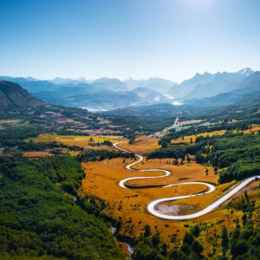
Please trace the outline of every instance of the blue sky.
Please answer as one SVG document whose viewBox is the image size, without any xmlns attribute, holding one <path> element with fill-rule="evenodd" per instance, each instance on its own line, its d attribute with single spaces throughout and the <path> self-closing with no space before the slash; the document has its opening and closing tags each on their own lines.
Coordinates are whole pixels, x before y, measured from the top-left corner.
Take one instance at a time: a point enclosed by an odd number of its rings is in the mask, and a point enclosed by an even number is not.
<svg viewBox="0 0 260 260">
<path fill-rule="evenodd" d="M 1 62 L 0 75 L 31 76 L 43 79 L 57 77 L 75 78 L 82 77 L 92 79 L 100 77 L 138 78 L 161 77 L 178 81 L 191 77 L 196 73 L 224 71 L 234 71 L 244 67 L 249 67 L 260 70 L 260 1 L 256 0 L 41 0 L 0 0 L 0 52 Z"/>
</svg>

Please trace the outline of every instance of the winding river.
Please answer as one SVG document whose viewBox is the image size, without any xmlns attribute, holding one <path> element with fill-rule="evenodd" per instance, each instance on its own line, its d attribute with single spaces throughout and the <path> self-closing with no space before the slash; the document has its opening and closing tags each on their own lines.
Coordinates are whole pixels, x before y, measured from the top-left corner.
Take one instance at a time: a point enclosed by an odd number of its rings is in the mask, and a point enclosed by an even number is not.
<svg viewBox="0 0 260 260">
<path fill-rule="evenodd" d="M 147 206 L 147 211 L 152 215 L 161 219 L 172 220 L 189 220 L 197 218 L 207 214 L 213 211 L 231 198 L 240 191 L 251 183 L 257 180 L 260 180 L 260 175 L 247 178 L 231 188 L 219 198 L 209 205 L 203 209 L 193 213 L 184 215 L 170 215 L 163 213 L 158 210 L 158 205 L 165 202 L 174 201 L 185 199 L 198 196 L 202 196 L 210 193 L 215 191 L 216 188 L 215 185 L 204 182 L 198 181 L 186 182 L 175 184 L 171 184 L 160 187 L 162 188 L 170 188 L 182 185 L 204 185 L 208 188 L 206 191 L 194 194 L 178 196 L 163 198 L 154 200 L 150 202 Z M 137 171 L 142 172 L 160 172 L 163 174 L 159 176 L 147 176 L 129 177 L 121 180 L 118 185 L 123 189 L 127 189 L 126 183 L 131 180 L 146 179 L 153 179 L 164 178 L 172 174 L 170 171 L 162 169 L 152 168 L 147 169 L 142 169 Z M 130 171 L 137 170 L 132 167 L 140 163 L 144 160 L 143 156 L 139 154 L 135 154 L 136 160 L 130 164 L 126 165 L 126 169 Z M 113 144 L 115 148 L 121 151 L 129 153 L 129 151 L 120 147 L 118 143 Z"/>
</svg>

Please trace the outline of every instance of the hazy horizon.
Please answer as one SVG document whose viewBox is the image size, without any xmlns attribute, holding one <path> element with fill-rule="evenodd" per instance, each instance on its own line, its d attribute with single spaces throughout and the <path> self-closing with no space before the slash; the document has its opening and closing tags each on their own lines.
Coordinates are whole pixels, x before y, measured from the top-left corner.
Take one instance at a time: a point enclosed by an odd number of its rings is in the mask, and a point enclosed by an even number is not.
<svg viewBox="0 0 260 260">
<path fill-rule="evenodd" d="M 60 79 L 63 80 L 67 80 L 84 81 L 88 81 L 92 82 L 96 80 L 103 79 L 116 79 L 122 81 L 122 82 L 130 80 L 142 81 L 155 79 L 168 80 L 178 84 L 186 80 L 188 80 L 197 75 L 198 74 L 202 75 L 204 74 L 229 73 L 234 73 L 247 69 L 254 71 L 259 71 L 254 69 L 245 67 L 246 68 L 241 68 L 237 70 L 231 71 L 228 70 L 224 71 L 218 71 L 212 72 L 206 71 L 201 73 L 197 72 L 194 73 L 191 77 L 187 78 L 185 78 L 179 81 L 175 81 L 171 79 L 153 76 L 148 78 L 136 78 L 130 77 L 126 78 L 112 77 L 107 77 L 103 76 L 96 78 L 74 77 L 76 78 L 69 77 L 69 75 L 65 77 L 58 77 L 60 76 L 49 78 L 39 78 L 33 77 L 30 75 L 1 75 L 0 73 L 0 77 L 28 78 L 30 78 L 34 80 L 41 80 L 52 81 Z"/>
<path fill-rule="evenodd" d="M 31 77 L 39 79 L 68 78 L 73 79 L 84 78 L 92 80 L 103 77 L 114 78 L 125 80 L 130 78 L 137 79 L 161 78 L 179 82 L 192 77 L 197 73 L 211 72 L 236 71 L 249 66 L 252 70 L 260 70 L 260 55 L 258 48 L 260 41 L 259 16 L 260 2 L 256 0 L 249 1 L 235 0 L 148 0 L 141 1 L 133 0 L 129 1 L 77 0 L 73 1 L 57 0 L 53 1 L 13 0 L 3 0 L 0 4 L 0 25 L 2 38 L 0 52 L 3 62 L 0 71 L 0 75 L 6 75 L 24 77 Z"/>
</svg>

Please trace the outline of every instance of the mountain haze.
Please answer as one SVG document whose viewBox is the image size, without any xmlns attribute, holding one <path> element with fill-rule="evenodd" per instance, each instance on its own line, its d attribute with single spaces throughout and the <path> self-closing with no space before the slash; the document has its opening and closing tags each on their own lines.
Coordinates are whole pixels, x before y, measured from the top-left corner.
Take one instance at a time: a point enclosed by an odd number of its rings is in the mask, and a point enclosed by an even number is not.
<svg viewBox="0 0 260 260">
<path fill-rule="evenodd" d="M 226 72 L 213 74 L 209 73 L 200 74 L 198 73 L 192 78 L 184 81 L 180 84 L 173 87 L 169 92 L 173 96 L 178 99 L 184 100 L 199 99 L 203 98 L 212 97 L 220 94 L 225 93 L 232 91 L 236 89 L 243 88 L 243 84 L 245 84 L 245 80 L 255 73 L 252 70 L 248 68 L 241 70 L 237 72 L 231 73 Z"/>
<path fill-rule="evenodd" d="M 251 92 L 258 91 L 260 82 L 259 72 L 255 72 L 248 68 L 234 72 L 225 72 L 212 74 L 212 73 L 197 74 L 193 77 L 178 84 L 168 80 L 157 78 L 153 78 L 145 80 L 137 80 L 131 79 L 124 81 L 113 78 L 102 78 L 92 81 L 81 79 L 77 80 L 57 78 L 53 80 L 38 80 L 31 78 L 22 78 L 0 77 L 2 79 L 12 81 L 20 85 L 31 93 L 36 97 L 52 104 L 65 106 L 86 108 L 90 110 L 97 111 L 111 110 L 133 106 L 137 106 L 150 105 L 164 103 L 174 104 L 180 101 L 187 104 L 196 104 L 199 106 L 226 105 L 236 103 L 245 92 L 247 95 Z M 197 101 L 203 99 L 203 103 Z"/>
</svg>

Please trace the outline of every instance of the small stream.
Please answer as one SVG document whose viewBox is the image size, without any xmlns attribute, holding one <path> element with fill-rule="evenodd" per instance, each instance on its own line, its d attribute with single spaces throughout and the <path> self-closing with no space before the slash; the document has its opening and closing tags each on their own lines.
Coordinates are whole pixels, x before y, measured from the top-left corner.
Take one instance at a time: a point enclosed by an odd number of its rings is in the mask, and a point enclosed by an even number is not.
<svg viewBox="0 0 260 260">
<path fill-rule="evenodd" d="M 111 232 L 113 236 L 114 236 L 116 240 L 122 243 L 126 244 L 128 252 L 128 255 L 131 260 L 131 256 L 134 252 L 134 248 L 130 245 L 130 243 L 125 240 L 127 239 L 122 240 L 124 239 L 119 239 L 116 235 L 117 229 L 118 231 L 117 227 L 116 227 L 112 225 L 111 228 Z"/>
</svg>

